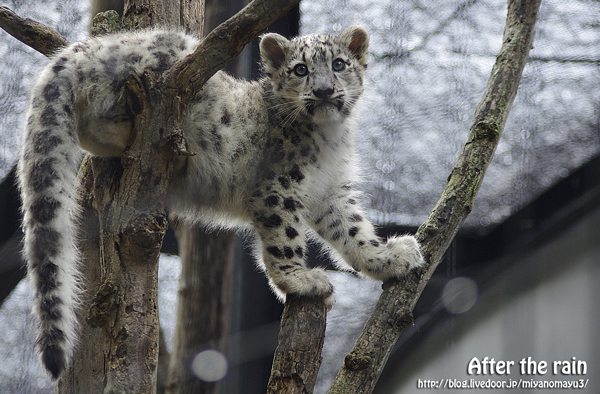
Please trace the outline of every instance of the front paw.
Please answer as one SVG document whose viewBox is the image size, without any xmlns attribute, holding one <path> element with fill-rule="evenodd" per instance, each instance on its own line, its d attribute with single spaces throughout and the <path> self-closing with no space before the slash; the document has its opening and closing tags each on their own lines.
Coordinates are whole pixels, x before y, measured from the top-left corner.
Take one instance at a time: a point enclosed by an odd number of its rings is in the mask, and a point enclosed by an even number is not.
<svg viewBox="0 0 600 394">
<path fill-rule="evenodd" d="M 370 264 L 365 268 L 364 273 L 373 278 L 378 280 L 385 281 L 389 279 L 404 276 L 412 269 L 423 266 L 425 262 L 421 254 L 419 244 L 413 236 L 407 235 L 398 237 L 396 236 L 389 238 L 385 246 L 378 251 L 378 255 L 376 259 L 369 259 Z"/>
<path fill-rule="evenodd" d="M 391 252 L 397 261 L 398 268 L 402 271 L 399 276 L 404 275 L 413 269 L 423 266 L 425 263 L 420 250 L 420 246 L 414 236 L 408 235 L 402 236 L 394 236 L 388 239 L 386 246 Z"/>
</svg>

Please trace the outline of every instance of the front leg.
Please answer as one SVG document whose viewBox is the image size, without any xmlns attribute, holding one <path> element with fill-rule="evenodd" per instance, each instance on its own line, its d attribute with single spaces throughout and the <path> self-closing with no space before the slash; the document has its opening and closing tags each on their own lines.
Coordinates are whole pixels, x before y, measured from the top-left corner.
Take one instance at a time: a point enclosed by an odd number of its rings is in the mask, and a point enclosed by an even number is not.
<svg viewBox="0 0 600 394">
<path fill-rule="evenodd" d="M 367 218 L 359 203 L 356 192 L 352 190 L 350 186 L 344 186 L 333 191 L 328 198 L 311 210 L 311 227 L 335 249 L 354 270 L 375 279 L 384 281 L 390 278 L 406 275 L 411 269 L 422 266 L 424 263 L 418 243 L 414 237 L 410 235 L 392 237 L 385 241 L 376 236 L 373 225 Z"/>
<path fill-rule="evenodd" d="M 285 294 L 291 293 L 302 296 L 317 297 L 324 298 L 327 305 L 330 309 L 334 302 L 333 287 L 323 269 L 318 268 L 310 269 L 305 265 L 306 242 L 306 225 L 303 221 L 301 212 L 305 208 L 295 196 L 275 189 L 267 188 L 264 193 L 256 192 L 249 205 L 254 218 L 254 226 L 259 237 L 255 250 L 267 273 L 271 287 L 281 299 L 285 301 Z"/>
</svg>

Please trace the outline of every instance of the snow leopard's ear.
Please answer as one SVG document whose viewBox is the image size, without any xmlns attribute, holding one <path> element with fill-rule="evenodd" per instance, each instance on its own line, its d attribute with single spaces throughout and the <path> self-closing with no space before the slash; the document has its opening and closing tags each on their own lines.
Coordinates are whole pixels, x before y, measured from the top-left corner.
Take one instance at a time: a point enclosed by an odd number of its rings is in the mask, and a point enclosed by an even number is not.
<svg viewBox="0 0 600 394">
<path fill-rule="evenodd" d="M 366 30 L 362 26 L 356 25 L 347 28 L 341 33 L 338 38 L 341 43 L 346 46 L 359 62 L 364 66 L 366 66 L 368 61 L 368 54 L 369 36 Z"/>
<path fill-rule="evenodd" d="M 280 68 L 284 62 L 287 49 L 289 42 L 285 37 L 275 33 L 269 33 L 261 36 L 260 49 L 261 57 L 265 63 L 267 69 L 271 68 L 276 69 Z"/>
</svg>

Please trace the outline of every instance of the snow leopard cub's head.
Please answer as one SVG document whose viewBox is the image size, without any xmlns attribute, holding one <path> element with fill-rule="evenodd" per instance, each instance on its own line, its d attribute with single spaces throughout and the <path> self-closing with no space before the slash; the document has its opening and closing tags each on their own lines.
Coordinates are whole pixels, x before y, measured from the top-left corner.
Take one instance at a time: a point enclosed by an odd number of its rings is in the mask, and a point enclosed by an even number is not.
<svg viewBox="0 0 600 394">
<path fill-rule="evenodd" d="M 343 121 L 350 113 L 363 91 L 363 82 L 365 70 L 367 66 L 368 34 L 362 26 L 351 26 L 337 36 L 315 34 L 299 37 L 289 40 L 280 35 L 272 33 L 263 36 L 260 43 L 260 49 L 265 73 L 272 81 L 275 109 L 284 119 L 285 124 L 300 117 L 309 117 L 319 123 Z"/>
</svg>

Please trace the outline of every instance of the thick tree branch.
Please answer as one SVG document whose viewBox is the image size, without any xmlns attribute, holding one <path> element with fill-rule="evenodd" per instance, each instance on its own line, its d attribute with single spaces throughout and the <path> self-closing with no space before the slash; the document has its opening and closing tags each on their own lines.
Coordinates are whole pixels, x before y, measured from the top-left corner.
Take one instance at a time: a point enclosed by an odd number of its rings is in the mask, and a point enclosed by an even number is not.
<svg viewBox="0 0 600 394">
<path fill-rule="evenodd" d="M 186 59 L 176 64 L 165 76 L 168 86 L 176 90 L 184 103 L 188 103 L 194 92 L 199 91 L 205 82 L 230 60 L 242 51 L 245 45 L 249 43 L 272 23 L 283 15 L 299 2 L 299 0 L 254 0 L 238 13 L 217 27 L 206 37 L 193 54 Z M 0 5 L 0 26 L 18 40 L 48 56 L 68 44 L 68 41 L 52 28 L 27 18 L 22 18 L 6 7 Z"/>
<path fill-rule="evenodd" d="M 412 310 L 425 286 L 435 270 L 452 239 L 469 213 L 485 172 L 493 156 L 514 99 L 533 39 L 535 23 L 540 0 L 509 0 L 507 20 L 501 49 L 494 66 L 483 98 L 478 107 L 465 145 L 450 176 L 446 189 L 427 220 L 418 230 L 417 237 L 421 242 L 423 254 L 428 262 L 426 269 L 416 271 L 404 278 L 384 284 L 384 291 L 354 348 L 348 355 L 329 393 L 371 393 L 402 330 L 412 322 Z"/>
<path fill-rule="evenodd" d="M 53 29 L 47 26 L 28 18 L 22 18 L 6 7 L 0 5 L 0 27 L 18 40 L 47 56 L 50 56 L 69 43 L 66 39 Z"/>
</svg>

